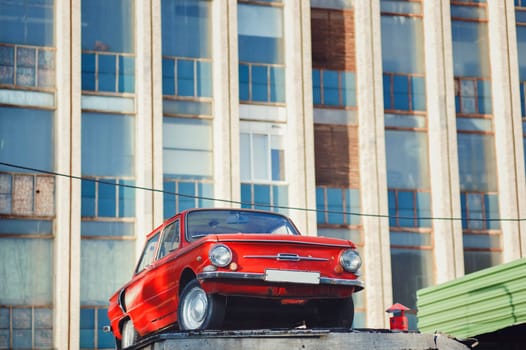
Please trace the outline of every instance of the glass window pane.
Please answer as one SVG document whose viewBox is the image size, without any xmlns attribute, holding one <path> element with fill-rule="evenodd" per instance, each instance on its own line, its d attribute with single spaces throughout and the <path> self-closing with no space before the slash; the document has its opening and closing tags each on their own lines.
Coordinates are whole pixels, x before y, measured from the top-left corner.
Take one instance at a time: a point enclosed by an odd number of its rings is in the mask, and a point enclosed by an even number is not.
<svg viewBox="0 0 526 350">
<path fill-rule="evenodd" d="M 239 67 L 239 99 L 242 101 L 247 101 L 250 99 L 249 88 L 249 66 L 244 64 L 240 64 Z"/>
<path fill-rule="evenodd" d="M 98 57 L 94 54 L 82 53 L 82 90 L 89 91 L 96 91 L 96 57 Z"/>
<path fill-rule="evenodd" d="M 429 176 L 428 153 L 427 134 L 420 132 L 390 130 L 386 130 L 386 144 L 388 180 L 388 185 L 390 188 L 421 189 L 425 189 L 429 188 Z"/>
<path fill-rule="evenodd" d="M 458 152 L 460 180 L 460 188 L 464 191 L 472 191 L 497 192 L 496 159 L 494 137 L 491 135 L 482 135 L 458 133 Z"/>
<path fill-rule="evenodd" d="M 269 89 L 268 71 L 267 66 L 257 66 L 253 65 L 252 68 L 251 84 L 252 94 L 252 100 L 254 101 L 267 102 L 269 99 L 268 92 L 269 94 L 268 87 Z"/>
<path fill-rule="evenodd" d="M 132 187 L 135 186 L 135 181 L 131 181 L 121 180 L 120 183 L 121 186 L 118 187 L 119 195 L 119 217 L 135 217 L 135 188 Z"/>
<path fill-rule="evenodd" d="M 259 134 L 252 135 L 253 143 L 253 159 L 258 161 L 254 161 L 253 167 L 254 171 L 253 178 L 263 180 L 269 180 L 270 176 L 268 160 L 269 155 L 269 151 L 268 136 Z"/>
<path fill-rule="evenodd" d="M 481 270 L 502 263 L 502 252 L 472 251 L 464 251 L 464 259 L 465 273 L 467 274 Z"/>
<path fill-rule="evenodd" d="M 105 0 L 85 0 L 81 2 L 82 6 L 82 50 L 88 50 L 118 52 L 132 53 L 134 50 L 134 33 L 133 29 L 134 21 L 134 1 L 130 0 L 117 0 L 109 2 Z"/>
<path fill-rule="evenodd" d="M 337 188 L 327 188 L 327 208 L 329 212 L 328 215 L 328 224 L 344 224 L 343 203 L 343 194 L 341 189 Z"/>
<path fill-rule="evenodd" d="M 398 205 L 399 225 L 403 227 L 415 227 L 415 207 L 414 192 L 403 191 L 399 191 L 397 199 L 398 199 Z"/>
<path fill-rule="evenodd" d="M 487 27 L 487 23 L 480 23 L 454 20 L 452 21 L 453 51 L 454 75 L 458 77 L 489 77 L 488 36 Z"/>
<path fill-rule="evenodd" d="M 177 95 L 182 96 L 195 96 L 194 89 L 195 84 L 194 79 L 194 62 L 189 60 L 177 60 Z"/>
<path fill-rule="evenodd" d="M 252 194 L 252 185 L 242 183 L 241 186 L 241 196 L 242 208 L 251 208 L 252 206 L 253 201 Z"/>
<path fill-rule="evenodd" d="M 196 187 L 194 182 L 180 182 L 178 188 L 178 192 L 182 196 L 178 196 L 179 210 L 180 211 L 187 209 L 196 207 Z"/>
<path fill-rule="evenodd" d="M 313 102 L 316 106 L 317 105 L 321 104 L 321 80 L 320 82 L 321 77 L 320 70 L 316 69 L 313 69 L 312 73 L 313 85 Z"/>
<path fill-rule="evenodd" d="M 282 8 L 247 4 L 238 4 L 238 36 L 239 58 L 240 62 L 282 63 L 284 63 L 283 46 L 283 31 Z"/>
<path fill-rule="evenodd" d="M 335 106 L 340 104 L 339 95 L 339 77 L 338 72 L 334 71 L 326 70 L 323 73 L 323 87 L 324 105 L 330 105 Z"/>
<path fill-rule="evenodd" d="M 251 166 L 252 168 L 251 159 L 251 153 L 250 135 L 245 133 L 241 133 L 240 138 L 240 163 L 241 181 L 250 181 L 252 177 L 251 173 Z"/>
<path fill-rule="evenodd" d="M 326 205 L 325 200 L 325 189 L 322 187 L 316 187 L 316 198 L 317 220 L 317 225 L 326 223 L 325 216 Z"/>
<path fill-rule="evenodd" d="M 175 187 L 175 183 L 171 181 L 165 181 L 163 185 L 163 206 L 164 218 L 166 219 L 176 214 L 176 202 Z"/>
<path fill-rule="evenodd" d="M 207 58 L 211 57 L 211 44 L 210 40 L 211 32 L 211 24 L 210 7 L 213 2 L 198 0 L 161 0 L 161 7 L 162 39 L 162 49 L 163 55 L 172 56 L 199 58 L 197 57 Z"/>
<path fill-rule="evenodd" d="M 208 62 L 197 61 L 197 97 L 212 97 L 212 77 L 211 64 Z"/>
<path fill-rule="evenodd" d="M 342 78 L 343 100 L 343 105 L 346 106 L 353 107 L 357 105 L 356 100 L 356 91 L 355 72 L 342 72 Z"/>
<path fill-rule="evenodd" d="M 424 32 L 421 18 L 398 16 L 393 16 L 381 15 L 382 44 L 382 54 L 383 68 L 385 72 L 408 73 L 424 73 L 424 60 L 423 47 L 424 41 L 423 34 Z"/>
<path fill-rule="evenodd" d="M 99 91 L 114 92 L 116 91 L 116 56 L 112 55 L 99 55 L 98 58 L 99 67 L 98 65 L 99 75 L 98 73 L 99 84 L 98 89 Z"/>
<path fill-rule="evenodd" d="M 95 207 L 96 209 L 95 197 L 96 199 L 96 181 L 82 180 L 81 184 L 82 190 L 82 201 L 81 208 L 83 217 L 96 217 Z"/>
<path fill-rule="evenodd" d="M 426 110 L 426 100 L 425 83 L 425 79 L 422 77 L 412 77 L 411 80 L 412 86 L 411 84 L 412 94 L 412 109 L 415 110 L 422 111 Z"/>
<path fill-rule="evenodd" d="M 285 72 L 284 68 L 280 67 L 270 67 L 270 102 L 285 102 Z"/>
<path fill-rule="evenodd" d="M 135 58 L 126 56 L 119 56 L 119 92 L 128 93 L 133 93 L 135 89 L 135 76 L 134 72 L 135 68 Z"/>
<path fill-rule="evenodd" d="M 175 61 L 172 59 L 163 58 L 162 62 L 163 82 L 163 95 L 175 95 Z"/>
<path fill-rule="evenodd" d="M 53 152 L 53 111 L 4 107 L 0 107 L 0 159 L 4 162 L 49 171 L 53 170 L 54 159 Z M 13 171 L 13 168 L 0 165 L 0 170 L 5 171 Z"/>
<path fill-rule="evenodd" d="M 0 284 L 0 305 L 48 305 L 52 303 L 53 261 L 53 244 L 52 240 L 46 239 L 32 239 L 2 238 L 0 246 L 0 264 L 3 268 L 0 271 L 0 280 L 10 282 Z M 23 327 L 22 318 L 19 322 L 15 316 L 15 327 Z"/>
<path fill-rule="evenodd" d="M 409 110 L 409 86 L 408 77 L 406 76 L 395 75 L 394 78 L 393 90 L 394 104 L 394 109 L 399 110 Z"/>
<path fill-rule="evenodd" d="M 116 185 L 115 187 L 116 181 L 109 179 L 104 179 L 98 185 L 98 216 L 107 217 L 116 217 Z"/>
<path fill-rule="evenodd" d="M 254 186 L 253 184 L 254 190 L 254 202 L 256 203 L 255 208 L 255 209 L 262 210 L 270 210 L 269 204 L 271 204 L 270 191 L 270 185 L 259 185 L 255 184 Z"/>
<path fill-rule="evenodd" d="M 92 113 L 83 113 L 82 118 L 82 174 L 96 176 L 94 175 L 131 176 L 134 172 L 134 147 L 135 143 L 134 134 L 134 120 L 132 116 Z"/>
<path fill-rule="evenodd" d="M 4 1 L 0 2 L 0 29 L 0 42 L 4 43 L 34 45 L 39 46 L 53 46 L 54 38 L 54 0 L 27 0 L 25 1 Z"/>
<path fill-rule="evenodd" d="M 102 240 L 81 240 L 81 276 L 80 291 L 81 305 L 106 305 L 108 296 L 111 295 L 130 278 L 133 266 L 129 261 L 135 261 L 135 253 L 134 255 L 135 243 L 131 241 Z"/>
</svg>

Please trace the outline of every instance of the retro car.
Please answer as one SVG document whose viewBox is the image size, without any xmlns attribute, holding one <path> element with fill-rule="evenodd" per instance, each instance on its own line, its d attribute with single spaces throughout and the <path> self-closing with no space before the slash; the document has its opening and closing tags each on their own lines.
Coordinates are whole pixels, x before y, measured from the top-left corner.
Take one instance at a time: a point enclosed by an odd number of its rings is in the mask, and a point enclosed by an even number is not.
<svg viewBox="0 0 526 350">
<path fill-rule="evenodd" d="M 111 297 L 108 313 L 117 348 L 127 348 L 146 336 L 171 329 L 188 330 L 293 327 L 300 325 L 311 327 L 351 327 L 354 315 L 352 294 L 363 289 L 365 284 L 358 278 L 361 259 L 352 241 L 324 237 L 302 236 L 289 218 L 278 213 L 254 210 L 213 208 L 215 209 L 188 209 L 169 219 L 149 234 L 132 278 Z"/>
</svg>

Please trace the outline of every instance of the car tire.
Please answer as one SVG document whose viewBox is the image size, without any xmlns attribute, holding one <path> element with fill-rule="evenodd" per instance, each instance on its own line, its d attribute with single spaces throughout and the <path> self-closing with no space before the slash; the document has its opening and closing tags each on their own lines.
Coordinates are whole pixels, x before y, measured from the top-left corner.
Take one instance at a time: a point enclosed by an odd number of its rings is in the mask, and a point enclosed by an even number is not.
<svg viewBox="0 0 526 350">
<path fill-rule="evenodd" d="M 121 333 L 122 335 L 120 345 L 120 349 L 125 349 L 136 344 L 138 340 L 138 334 L 134 327 L 133 323 L 131 319 L 127 319 L 124 323 L 122 327 Z"/>
<path fill-rule="evenodd" d="M 310 325 L 312 327 L 343 328 L 351 328 L 354 320 L 354 305 L 352 297 L 348 298 L 335 300 L 319 301 L 317 304 L 317 315 L 311 320 Z"/>
<path fill-rule="evenodd" d="M 226 298 L 219 295 L 209 295 L 202 289 L 198 281 L 194 279 L 185 286 L 181 293 L 178 308 L 178 321 L 179 329 L 184 330 L 219 329 L 222 325 L 224 320 L 226 305 Z"/>
</svg>

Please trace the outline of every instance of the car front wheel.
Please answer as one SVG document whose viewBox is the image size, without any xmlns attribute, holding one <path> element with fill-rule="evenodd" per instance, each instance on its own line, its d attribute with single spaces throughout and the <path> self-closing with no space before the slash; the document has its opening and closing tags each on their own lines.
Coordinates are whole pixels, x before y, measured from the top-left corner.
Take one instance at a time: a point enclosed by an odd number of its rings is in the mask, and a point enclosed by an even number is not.
<svg viewBox="0 0 526 350">
<path fill-rule="evenodd" d="M 217 329 L 223 324 L 225 313 L 226 301 L 225 297 L 217 295 L 208 295 L 201 287 L 197 280 L 193 280 L 185 286 L 181 294 L 178 310 L 178 323 L 181 330 Z"/>
</svg>

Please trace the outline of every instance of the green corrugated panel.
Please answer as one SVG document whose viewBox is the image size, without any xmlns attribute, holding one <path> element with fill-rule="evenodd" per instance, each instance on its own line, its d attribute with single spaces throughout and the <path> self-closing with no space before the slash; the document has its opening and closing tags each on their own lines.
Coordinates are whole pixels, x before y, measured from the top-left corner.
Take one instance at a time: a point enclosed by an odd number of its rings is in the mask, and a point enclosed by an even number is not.
<svg viewBox="0 0 526 350">
<path fill-rule="evenodd" d="M 518 324 L 526 323 L 526 259 L 522 259 L 509 263 L 493 267 L 470 274 L 456 280 L 439 285 L 419 290 L 417 293 L 418 323 L 419 330 L 426 333 L 440 332 L 460 338 L 465 338 L 487 333 Z"/>
</svg>

